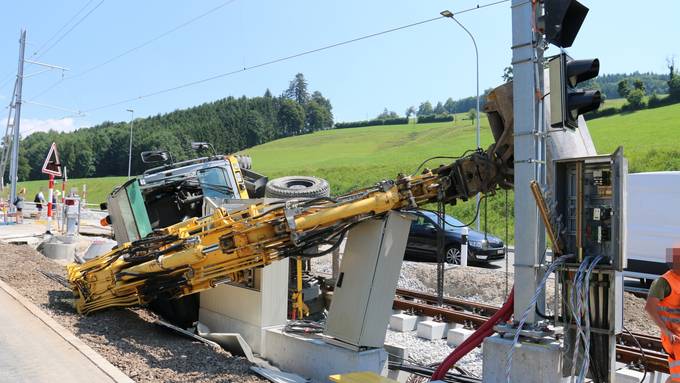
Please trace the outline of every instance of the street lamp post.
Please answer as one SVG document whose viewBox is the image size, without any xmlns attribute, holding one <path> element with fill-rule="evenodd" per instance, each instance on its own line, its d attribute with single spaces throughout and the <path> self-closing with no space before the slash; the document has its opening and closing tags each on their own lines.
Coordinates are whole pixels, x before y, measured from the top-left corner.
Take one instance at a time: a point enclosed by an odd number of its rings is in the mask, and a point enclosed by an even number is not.
<svg viewBox="0 0 680 383">
<path fill-rule="evenodd" d="M 464 26 L 455 18 L 453 13 L 449 10 L 445 10 L 439 13 L 445 17 L 452 19 L 454 21 L 468 34 L 472 41 L 475 49 L 476 63 L 476 143 L 478 150 L 481 146 L 480 137 L 480 105 L 479 82 L 479 63 L 478 48 L 475 39 L 468 29 Z M 480 230 L 480 223 L 479 214 L 477 214 L 476 221 L 476 226 L 477 230 Z M 480 194 L 478 193 L 476 197 L 477 209 L 479 211 L 480 199 Z"/>
<path fill-rule="evenodd" d="M 132 137 L 133 133 L 134 115 L 134 110 L 132 109 L 126 109 L 126 111 L 131 113 L 130 124 L 129 148 L 128 172 L 128 180 L 131 176 L 131 168 L 132 148 Z"/>
</svg>

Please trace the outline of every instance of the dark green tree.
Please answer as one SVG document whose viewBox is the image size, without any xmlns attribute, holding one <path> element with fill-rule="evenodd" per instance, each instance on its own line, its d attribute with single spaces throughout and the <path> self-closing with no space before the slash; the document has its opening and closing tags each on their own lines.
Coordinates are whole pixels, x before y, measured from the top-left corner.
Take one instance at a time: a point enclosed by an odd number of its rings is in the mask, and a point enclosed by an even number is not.
<svg viewBox="0 0 680 383">
<path fill-rule="evenodd" d="M 377 119 L 386 119 L 397 118 L 399 117 L 397 113 L 393 111 L 391 111 L 386 108 L 384 108 L 383 112 L 380 113 L 377 117 Z"/>
<path fill-rule="evenodd" d="M 296 135 L 303 132 L 305 121 L 305 116 L 303 107 L 299 104 L 289 99 L 282 99 L 278 115 L 278 123 L 284 133 L 284 136 Z"/>
<path fill-rule="evenodd" d="M 472 108 L 468 111 L 467 115 L 469 120 L 475 120 L 477 115 L 476 109 Z"/>
<path fill-rule="evenodd" d="M 626 98 L 630 107 L 634 110 L 640 109 L 644 107 L 645 103 L 644 99 L 645 95 L 643 90 L 635 88 L 631 90 Z"/>
<path fill-rule="evenodd" d="M 625 79 L 618 82 L 618 92 L 619 96 L 626 99 L 631 90 L 629 85 L 628 80 Z"/>
<path fill-rule="evenodd" d="M 309 100 L 310 96 L 308 92 L 308 83 L 304 77 L 303 73 L 297 73 L 295 77 L 290 83 L 288 88 L 285 93 L 287 97 L 291 99 L 296 101 L 299 105 L 305 105 Z"/>
<path fill-rule="evenodd" d="M 645 87 L 644 82 L 640 79 L 638 78 L 633 81 L 633 85 L 635 89 L 641 90 L 643 93 L 644 94 L 646 90 Z"/>
<path fill-rule="evenodd" d="M 421 103 L 419 107 L 417 112 L 417 116 L 424 116 L 431 115 L 434 113 L 432 105 L 429 101 L 426 101 Z"/>
<path fill-rule="evenodd" d="M 443 102 L 438 102 L 435 107 L 434 110 L 434 114 L 443 114 L 447 112 L 442 103 Z"/>
<path fill-rule="evenodd" d="M 416 114 L 416 110 L 415 106 L 410 106 L 406 109 L 405 114 L 406 118 L 410 118 L 411 116 Z"/>
<path fill-rule="evenodd" d="M 456 107 L 456 103 L 453 99 L 449 97 L 445 102 L 444 105 L 444 109 L 445 109 L 447 113 L 452 114 L 456 113 L 455 109 Z"/>
<path fill-rule="evenodd" d="M 311 101 L 306 104 L 305 110 L 305 115 L 306 119 L 305 124 L 307 131 L 313 132 L 330 128 L 332 125 L 332 118 L 329 114 L 328 110 L 321 105 L 315 101 Z"/>
<path fill-rule="evenodd" d="M 513 67 L 511 66 L 509 66 L 504 68 L 504 72 L 502 76 L 503 81 L 507 83 L 513 80 Z"/>
</svg>

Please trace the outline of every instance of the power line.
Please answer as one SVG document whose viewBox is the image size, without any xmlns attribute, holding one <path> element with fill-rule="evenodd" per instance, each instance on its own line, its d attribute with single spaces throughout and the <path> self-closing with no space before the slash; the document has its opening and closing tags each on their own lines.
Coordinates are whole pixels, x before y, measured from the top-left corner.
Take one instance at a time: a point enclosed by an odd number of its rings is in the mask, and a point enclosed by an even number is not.
<svg viewBox="0 0 680 383">
<path fill-rule="evenodd" d="M 222 73 L 198 80 L 182 84 L 150 93 L 100 106 L 82 111 L 85 112 L 90 112 L 115 106 L 123 104 L 128 102 L 142 99 L 177 90 L 233 75 L 255 69 L 307 55 L 334 48 L 367 39 L 420 25 L 438 20 L 443 18 L 443 15 L 433 18 L 405 25 L 398 27 L 348 40 L 332 44 L 271 60 L 258 64 L 241 68 L 228 72 Z"/>
<path fill-rule="evenodd" d="M 443 15 L 432 18 L 412 23 L 370 34 L 328 45 L 271 60 L 254 65 L 219 74 L 193 81 L 134 97 L 125 99 L 81 111 L 86 113 L 108 108 L 126 103 L 151 97 L 196 85 L 241 73 L 266 66 L 296 58 L 342 46 L 379 36 L 406 29 L 421 25 L 442 19 Z M 501 0 L 485 4 L 478 4 L 477 6 L 455 12 L 454 15 L 465 13 L 496 5 L 508 2 L 511 0 Z"/>
<path fill-rule="evenodd" d="M 72 31 L 86 19 L 90 15 L 103 4 L 105 0 L 101 0 L 100 2 L 95 5 L 95 6 L 76 22 L 67 30 L 55 41 L 50 45 L 42 52 L 36 58 L 42 57 L 44 55 L 61 41 Z"/>
<path fill-rule="evenodd" d="M 231 4 L 237 0 L 229 0 L 215 7 L 210 9 L 205 12 L 190 19 L 136 46 L 126 50 L 114 56 L 79 73 L 74 75 L 62 78 L 43 90 L 39 92 L 36 96 L 32 97 L 33 100 L 47 93 L 63 82 L 69 80 L 83 76 L 104 66 L 120 58 L 147 46 L 171 34 L 176 31 L 185 27 Z"/>
<path fill-rule="evenodd" d="M 43 48 L 47 45 L 57 36 L 74 20 L 92 3 L 94 2 L 94 0 L 90 0 L 82 7 L 60 28 L 48 39 L 33 52 L 32 56 L 36 56 L 41 50 Z"/>
</svg>

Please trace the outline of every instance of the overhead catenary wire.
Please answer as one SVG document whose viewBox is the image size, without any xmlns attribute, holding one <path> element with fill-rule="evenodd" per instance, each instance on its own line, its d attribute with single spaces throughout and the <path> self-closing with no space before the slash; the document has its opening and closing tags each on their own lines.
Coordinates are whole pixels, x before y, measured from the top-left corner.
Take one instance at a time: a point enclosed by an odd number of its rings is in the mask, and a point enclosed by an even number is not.
<svg viewBox="0 0 680 383">
<path fill-rule="evenodd" d="M 62 78 L 41 91 L 31 98 L 32 100 L 40 97 L 55 88 L 60 84 L 66 81 L 84 76 L 100 68 L 125 56 L 141 49 L 199 20 L 235 2 L 237 0 L 228 0 L 194 17 L 143 42 L 135 46 L 115 55 L 76 74 Z"/>
<path fill-rule="evenodd" d="M 60 42 L 96 10 L 106 1 L 104 0 L 100 0 L 96 5 L 77 21 L 58 38 L 46 48 L 41 52 L 37 52 L 38 54 L 34 57 L 38 58 L 43 56 L 53 48 Z"/>
<path fill-rule="evenodd" d="M 436 21 L 444 18 L 442 15 L 432 18 L 392 28 L 382 31 L 335 43 L 270 60 L 257 64 L 218 74 L 197 80 L 181 84 L 175 86 L 109 103 L 84 110 L 82 112 L 91 112 L 116 106 L 170 92 L 238 74 L 288 60 L 331 49 L 398 31 L 414 27 Z M 501 0 L 485 4 L 478 4 L 477 6 L 455 12 L 454 14 L 461 14 L 489 7 L 510 1 L 511 0 Z"/>
<path fill-rule="evenodd" d="M 52 36 L 47 39 L 33 52 L 31 56 L 35 56 L 57 36 L 68 27 L 68 26 L 74 20 L 86 9 L 96 0 L 89 0 L 86 4 L 79 9 L 72 17 L 68 19 L 68 21 L 61 26 Z"/>
</svg>

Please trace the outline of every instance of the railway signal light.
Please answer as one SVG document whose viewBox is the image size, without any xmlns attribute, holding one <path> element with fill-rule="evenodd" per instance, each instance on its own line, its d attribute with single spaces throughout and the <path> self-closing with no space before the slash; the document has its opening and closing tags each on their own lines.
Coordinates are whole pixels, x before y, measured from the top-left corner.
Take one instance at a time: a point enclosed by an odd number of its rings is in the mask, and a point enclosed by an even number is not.
<svg viewBox="0 0 680 383">
<path fill-rule="evenodd" d="M 575 0 L 544 0 L 544 15 L 542 19 L 544 31 L 547 41 L 559 47 L 564 48 L 571 47 L 584 21 L 589 9 Z"/>
<path fill-rule="evenodd" d="M 580 83 L 596 77 L 599 72 L 599 59 L 574 60 L 563 53 L 549 60 L 551 127 L 565 127 L 573 129 L 578 128 L 578 116 L 597 109 L 602 101 L 600 91 L 595 90 L 580 89 L 576 86 Z"/>
</svg>

